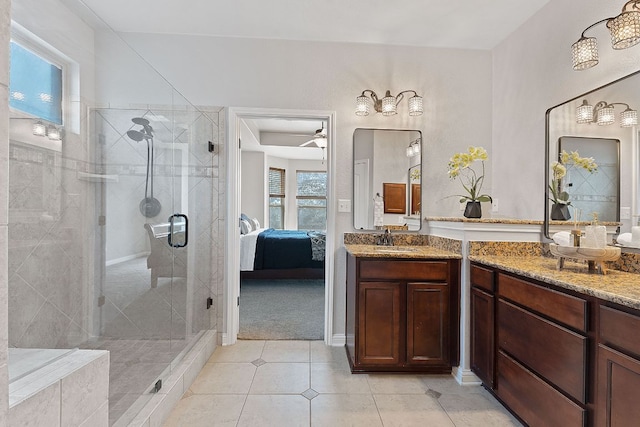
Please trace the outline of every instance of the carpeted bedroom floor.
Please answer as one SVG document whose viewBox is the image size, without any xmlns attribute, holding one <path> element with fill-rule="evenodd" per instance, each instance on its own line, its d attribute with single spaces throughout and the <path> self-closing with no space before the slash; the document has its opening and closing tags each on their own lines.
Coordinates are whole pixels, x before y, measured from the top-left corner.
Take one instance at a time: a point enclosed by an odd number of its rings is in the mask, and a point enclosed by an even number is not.
<svg viewBox="0 0 640 427">
<path fill-rule="evenodd" d="M 239 339 L 281 340 L 320 340 L 324 338 L 324 280 L 242 280 L 240 293 L 239 322 Z"/>
</svg>

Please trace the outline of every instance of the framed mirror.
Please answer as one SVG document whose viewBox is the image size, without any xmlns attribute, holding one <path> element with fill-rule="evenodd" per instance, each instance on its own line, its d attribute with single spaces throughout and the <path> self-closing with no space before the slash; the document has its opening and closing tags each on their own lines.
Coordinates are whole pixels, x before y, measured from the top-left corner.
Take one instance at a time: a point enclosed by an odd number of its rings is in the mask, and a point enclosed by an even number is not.
<svg viewBox="0 0 640 427">
<path fill-rule="evenodd" d="M 546 115 L 545 156 L 545 193 L 544 236 L 550 239 L 550 226 L 562 229 L 565 222 L 567 230 L 576 219 L 575 214 L 579 208 L 581 221 L 591 221 L 593 211 L 597 212 L 599 222 L 620 223 L 619 233 L 629 232 L 640 216 L 638 205 L 639 138 L 637 122 L 637 110 L 640 106 L 640 71 L 632 74 L 581 95 L 547 110 Z M 568 208 L 570 219 L 557 218 L 553 201 L 564 196 L 570 204 Z M 563 150 L 567 176 L 560 178 L 554 172 L 555 162 L 563 163 Z M 594 171 L 590 171 L 585 159 L 592 158 L 598 168 Z M 582 159 L 577 165 L 571 158 Z"/>
<path fill-rule="evenodd" d="M 359 128 L 354 131 L 353 142 L 353 227 L 358 230 L 372 230 L 388 228 L 412 231 L 418 231 L 421 225 L 422 213 L 421 171 L 422 157 L 422 132 L 415 130 L 367 129 Z M 393 212 L 389 212 L 389 203 L 385 203 L 385 188 L 388 195 L 390 189 L 393 189 Z M 399 188 L 403 194 L 397 194 Z"/>
</svg>

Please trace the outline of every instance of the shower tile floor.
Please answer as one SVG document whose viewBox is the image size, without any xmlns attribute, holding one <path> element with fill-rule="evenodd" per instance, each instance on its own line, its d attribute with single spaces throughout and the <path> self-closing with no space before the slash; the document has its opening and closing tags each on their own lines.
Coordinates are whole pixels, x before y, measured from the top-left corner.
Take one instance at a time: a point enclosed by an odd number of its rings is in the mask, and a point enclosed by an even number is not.
<svg viewBox="0 0 640 427">
<path fill-rule="evenodd" d="M 134 405 L 144 402 L 151 397 L 150 391 L 157 378 L 169 367 L 171 363 L 187 346 L 185 338 L 186 324 L 182 315 L 186 310 L 185 280 L 164 278 L 159 279 L 157 288 L 150 288 L 150 273 L 146 266 L 146 257 L 142 257 L 107 267 L 106 281 L 102 292 L 106 300 L 101 313 L 101 324 L 102 336 L 92 339 L 79 346 L 84 349 L 98 349 L 110 351 L 109 416 L 109 424 L 112 425 Z"/>
</svg>

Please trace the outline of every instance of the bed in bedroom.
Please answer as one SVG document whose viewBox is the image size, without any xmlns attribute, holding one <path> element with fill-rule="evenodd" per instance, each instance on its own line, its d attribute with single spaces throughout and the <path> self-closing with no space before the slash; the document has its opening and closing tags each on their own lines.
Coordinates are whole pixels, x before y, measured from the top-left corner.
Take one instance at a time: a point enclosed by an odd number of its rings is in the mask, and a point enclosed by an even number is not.
<svg viewBox="0 0 640 427">
<path fill-rule="evenodd" d="M 240 267 L 242 279 L 286 279 L 323 278 L 324 274 L 325 233 L 321 232 L 292 230 L 281 230 L 269 228 L 254 230 L 240 236 Z"/>
</svg>

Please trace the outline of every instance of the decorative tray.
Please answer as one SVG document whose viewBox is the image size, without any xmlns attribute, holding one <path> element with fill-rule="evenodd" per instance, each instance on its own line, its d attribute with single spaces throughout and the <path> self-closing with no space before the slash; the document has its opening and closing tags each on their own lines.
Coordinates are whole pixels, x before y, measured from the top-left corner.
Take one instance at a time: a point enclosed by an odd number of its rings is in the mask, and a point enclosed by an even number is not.
<svg viewBox="0 0 640 427">
<path fill-rule="evenodd" d="M 619 247 L 607 246 L 603 248 L 576 247 L 570 246 L 562 246 L 552 243 L 549 246 L 551 253 L 558 258 L 557 269 L 559 270 L 563 268 L 564 264 L 564 258 L 569 258 L 588 261 L 589 268 L 589 272 L 598 272 L 605 275 L 605 270 L 602 265 L 602 261 L 614 261 L 621 257 L 621 250 Z"/>
</svg>

